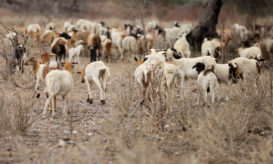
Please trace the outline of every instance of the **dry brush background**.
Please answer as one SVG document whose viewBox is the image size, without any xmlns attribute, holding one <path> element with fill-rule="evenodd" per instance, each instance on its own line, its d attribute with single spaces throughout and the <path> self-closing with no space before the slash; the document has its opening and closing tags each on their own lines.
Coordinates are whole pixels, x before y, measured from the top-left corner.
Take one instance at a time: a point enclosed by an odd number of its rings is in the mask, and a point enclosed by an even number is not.
<svg viewBox="0 0 273 164">
<path fill-rule="evenodd" d="M 69 96 L 69 115 L 65 118 L 61 112 L 63 105 L 57 97 L 57 108 L 58 116 L 56 120 L 50 117 L 42 118 L 41 114 L 46 98 L 43 94 L 40 99 L 32 99 L 35 83 L 30 67 L 26 67 L 26 71 L 23 75 L 18 72 L 9 77 L 8 68 L 1 57 L 0 86 L 1 91 L 0 102 L 0 163 L 144 163 L 273 163 L 273 136 L 272 131 L 273 127 L 272 98 L 272 67 L 264 67 L 260 76 L 262 84 L 260 87 L 255 85 L 255 79 L 250 79 L 246 85 L 242 82 L 229 86 L 225 84 L 220 85 L 216 103 L 203 106 L 196 106 L 197 92 L 196 80 L 187 80 L 185 92 L 187 96 L 183 99 L 178 95 L 175 97 L 174 110 L 167 114 L 165 98 L 161 92 L 157 92 L 155 87 L 150 88 L 148 92 L 151 93 L 150 102 L 144 105 L 140 105 L 141 97 L 140 91 L 133 78 L 134 64 L 117 60 L 112 63 L 106 63 L 111 72 L 111 77 L 108 83 L 106 105 L 99 105 L 99 90 L 94 87 L 95 102 L 91 105 L 86 102 L 87 94 L 86 84 L 80 83 L 80 74 L 74 74 L 75 85 Z M 0 22 L 13 27 L 22 32 L 26 24 L 37 23 L 44 25 L 50 21 L 56 22 L 58 28 L 62 29 L 62 23 L 68 19 L 76 19 L 66 11 L 59 17 L 55 15 L 47 17 L 48 13 L 33 15 L 26 14 L 19 17 L 14 11 L 21 13 L 15 3 L 13 7 L 8 7 L 4 2 L 0 11 L 5 17 L 0 17 Z M 111 25 L 121 24 L 132 18 L 120 18 L 121 12 L 114 18 L 107 18 L 107 14 L 95 19 L 102 20 Z M 35 48 L 34 43 L 28 42 L 28 54 L 38 54 L 49 47 Z M 229 25 L 229 22 L 234 22 L 232 15 L 229 20 L 220 15 L 220 22 L 218 26 L 218 30 Z M 182 20 L 186 17 L 177 17 L 170 12 L 168 16 L 174 19 Z M 226 61 L 236 55 L 229 52 L 226 56 Z M 82 63 L 87 65 L 88 57 L 81 57 Z M 245 21 L 245 17 L 240 17 L 237 21 Z M 171 21 L 164 21 L 163 24 L 171 24 Z M 272 20 L 269 14 L 265 20 Z M 106 3 L 118 3 L 122 2 L 110 1 Z M 85 18 L 94 18 L 87 14 Z M 194 11 L 198 12 L 202 9 L 198 8 Z M 265 19 L 257 18 L 258 22 Z M 97 6 L 103 5 L 98 1 Z M 63 11 L 57 10 L 55 14 Z M 28 8 L 33 11 L 33 6 Z M 160 7 L 164 9 L 164 4 Z M 84 14 L 80 12 L 80 17 Z M 95 2 L 91 1 L 90 5 Z"/>
</svg>

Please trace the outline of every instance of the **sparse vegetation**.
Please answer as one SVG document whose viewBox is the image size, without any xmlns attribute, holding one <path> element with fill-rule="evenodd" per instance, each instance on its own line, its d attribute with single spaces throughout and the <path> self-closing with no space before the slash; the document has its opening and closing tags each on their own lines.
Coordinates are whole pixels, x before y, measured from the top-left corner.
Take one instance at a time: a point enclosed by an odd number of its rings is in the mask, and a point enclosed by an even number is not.
<svg viewBox="0 0 273 164">
<path fill-rule="evenodd" d="M 27 66 L 23 75 L 16 68 L 14 74 L 9 73 L 10 69 L 4 57 L 13 54 L 9 46 L 1 45 L 0 50 L 1 55 L 0 60 L 1 69 L 0 74 L 0 163 L 125 163 L 187 163 L 191 164 L 200 163 L 213 164 L 224 163 L 245 164 L 256 163 L 272 163 L 273 159 L 273 87 L 272 57 L 262 65 L 262 71 L 259 77 L 262 83 L 258 83 L 254 77 L 247 78 L 247 83 L 240 81 L 236 84 L 220 84 L 214 104 L 196 105 L 198 91 L 197 90 L 196 80 L 187 79 L 183 98 L 177 88 L 173 101 L 173 111 L 166 112 L 169 104 L 161 88 L 161 79 L 157 76 L 152 83 L 152 87 L 148 87 L 145 97 L 147 101 L 141 106 L 142 96 L 133 76 L 135 68 L 134 63 L 117 60 L 117 52 L 113 51 L 113 62 L 105 63 L 111 71 L 111 77 L 107 85 L 106 105 L 101 105 L 99 101 L 99 90 L 92 86 L 93 104 L 86 103 L 87 95 L 86 84 L 80 83 L 80 74 L 74 74 L 74 87 L 68 97 L 68 116 L 62 115 L 63 104 L 59 103 L 62 97 L 57 97 L 57 113 L 54 119 L 47 115 L 42 119 L 42 111 L 47 96 L 42 93 L 40 99 L 33 98 L 35 82 L 32 72 L 32 68 Z M 19 33 L 23 33 L 24 27 L 28 24 L 37 22 L 44 26 L 50 19 L 43 15 L 39 15 L 28 17 L 14 15 L 10 18 L 0 18 L 0 22 L 15 27 Z M 224 52 L 224 63 L 238 56 L 235 51 L 239 44 L 235 35 Z M 37 47 L 31 43 L 26 43 L 29 55 L 38 57 L 39 53 L 50 48 L 48 47 Z M 110 27 L 128 22 L 119 17 L 115 19 L 110 18 L 105 21 Z M 233 20 L 219 21 L 218 30 L 229 32 L 230 24 Z M 51 20 L 56 22 L 57 30 L 62 29 L 62 23 L 68 19 L 56 17 Z M 80 59 L 83 66 L 89 62 L 89 57 L 81 56 Z M 167 21 L 160 21 L 165 26 L 170 26 L 172 19 Z M 145 26 L 146 13 L 142 13 L 141 18 Z M 173 0 L 174 4 L 179 3 L 187 3 L 188 1 L 179 1 Z M 167 18 L 177 19 L 171 13 Z M 193 56 L 200 56 L 200 52 L 194 52 Z M 155 42 L 155 47 L 160 47 L 159 43 Z M 123 18 L 133 17 L 127 15 Z M 96 2 L 92 1 L 96 7 Z M 74 21 L 78 19 L 70 18 Z M 175 7 L 174 11 L 178 11 Z"/>
</svg>

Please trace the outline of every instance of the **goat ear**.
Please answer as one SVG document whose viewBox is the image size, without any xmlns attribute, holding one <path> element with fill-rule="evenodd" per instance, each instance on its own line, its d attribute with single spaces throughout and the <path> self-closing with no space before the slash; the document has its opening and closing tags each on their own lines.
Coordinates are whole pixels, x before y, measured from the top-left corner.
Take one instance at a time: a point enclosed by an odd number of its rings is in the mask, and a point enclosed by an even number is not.
<svg viewBox="0 0 273 164">
<path fill-rule="evenodd" d="M 137 61 L 138 61 L 137 57 L 134 57 L 134 60 Z"/>
<path fill-rule="evenodd" d="M 234 66 L 230 63 L 228 63 L 229 68 L 230 67 L 232 67 Z"/>
<path fill-rule="evenodd" d="M 144 62 L 149 58 L 145 57 L 143 61 Z"/>
</svg>

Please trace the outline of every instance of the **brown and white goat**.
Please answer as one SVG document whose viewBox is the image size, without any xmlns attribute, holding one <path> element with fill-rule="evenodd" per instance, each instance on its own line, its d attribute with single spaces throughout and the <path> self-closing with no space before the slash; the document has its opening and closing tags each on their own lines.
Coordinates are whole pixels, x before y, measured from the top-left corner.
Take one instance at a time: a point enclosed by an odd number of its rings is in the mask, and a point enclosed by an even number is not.
<svg viewBox="0 0 273 164">
<path fill-rule="evenodd" d="M 66 62 L 64 65 L 64 69 L 62 70 L 53 70 L 48 73 L 45 80 L 46 82 L 46 86 L 45 91 L 47 95 L 48 93 L 48 97 L 45 104 L 43 111 L 43 115 L 45 115 L 47 111 L 48 105 L 50 104 L 50 100 L 52 102 L 52 106 L 54 106 L 53 113 L 52 111 L 52 116 L 54 116 L 56 112 L 56 108 L 55 103 L 56 105 L 56 100 L 54 100 L 54 97 L 58 95 L 62 95 L 64 102 L 64 107 L 63 111 L 64 115 L 67 115 L 68 111 L 67 112 L 68 106 L 68 101 L 67 96 L 73 87 L 74 83 L 73 78 L 74 71 L 73 73 L 74 65 L 71 63 L 73 62 Z"/>
<path fill-rule="evenodd" d="M 88 40 L 87 44 L 90 52 L 90 62 L 98 61 L 97 60 L 97 56 L 99 61 L 100 60 L 101 54 L 101 40 L 99 35 L 95 34 L 91 34 L 88 36 Z"/>
</svg>

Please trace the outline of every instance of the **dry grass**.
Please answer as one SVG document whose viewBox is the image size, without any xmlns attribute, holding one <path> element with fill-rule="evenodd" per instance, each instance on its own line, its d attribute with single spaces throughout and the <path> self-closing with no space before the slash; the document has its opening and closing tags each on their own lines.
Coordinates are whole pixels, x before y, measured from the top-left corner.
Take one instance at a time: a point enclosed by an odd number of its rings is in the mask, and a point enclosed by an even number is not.
<svg viewBox="0 0 273 164">
<path fill-rule="evenodd" d="M 31 68 L 27 67 L 23 75 L 16 73 L 11 77 L 2 70 L 0 82 L 0 87 L 3 91 L 0 100 L 0 162 L 7 163 L 91 163 L 130 163 L 182 163 L 229 163 L 271 163 L 273 159 L 273 136 L 272 131 L 273 127 L 272 98 L 272 79 L 268 70 L 264 69 L 260 77 L 261 84 L 256 85 L 256 79 L 249 79 L 245 85 L 242 81 L 234 85 L 221 84 L 215 105 L 210 103 L 203 106 L 196 106 L 197 94 L 196 82 L 192 80 L 186 81 L 185 98 L 181 99 L 181 95 L 175 95 L 172 112 L 166 113 L 167 104 L 164 96 L 159 87 L 161 82 L 155 81 L 148 91 L 145 105 L 140 105 L 141 99 L 140 90 L 132 77 L 135 67 L 132 63 L 114 61 L 114 63 L 105 63 L 110 67 L 111 75 L 107 91 L 106 105 L 99 105 L 99 91 L 93 86 L 94 104 L 90 105 L 85 102 L 87 96 L 86 85 L 79 83 L 80 75 L 75 74 L 75 86 L 69 97 L 69 117 L 63 117 L 60 111 L 62 107 L 61 98 L 57 98 L 57 119 L 51 119 L 49 115 L 44 120 L 41 116 L 42 110 L 45 100 L 45 95 L 41 95 L 40 99 L 32 100 L 34 81 Z M 35 48 L 29 43 L 30 54 L 36 54 L 42 49 Z M 26 20 L 18 23 L 20 28 L 31 21 Z M 4 20 L 10 24 L 16 24 L 16 20 Z M 0 61 L 3 70 L 8 69 L 4 66 L 2 57 Z M 86 64 L 89 59 L 82 57 L 82 63 Z M 113 19 L 111 23 L 115 24 L 119 20 Z M 234 54 L 229 54 L 227 60 Z M 43 48 L 47 50 L 48 46 Z"/>
</svg>

